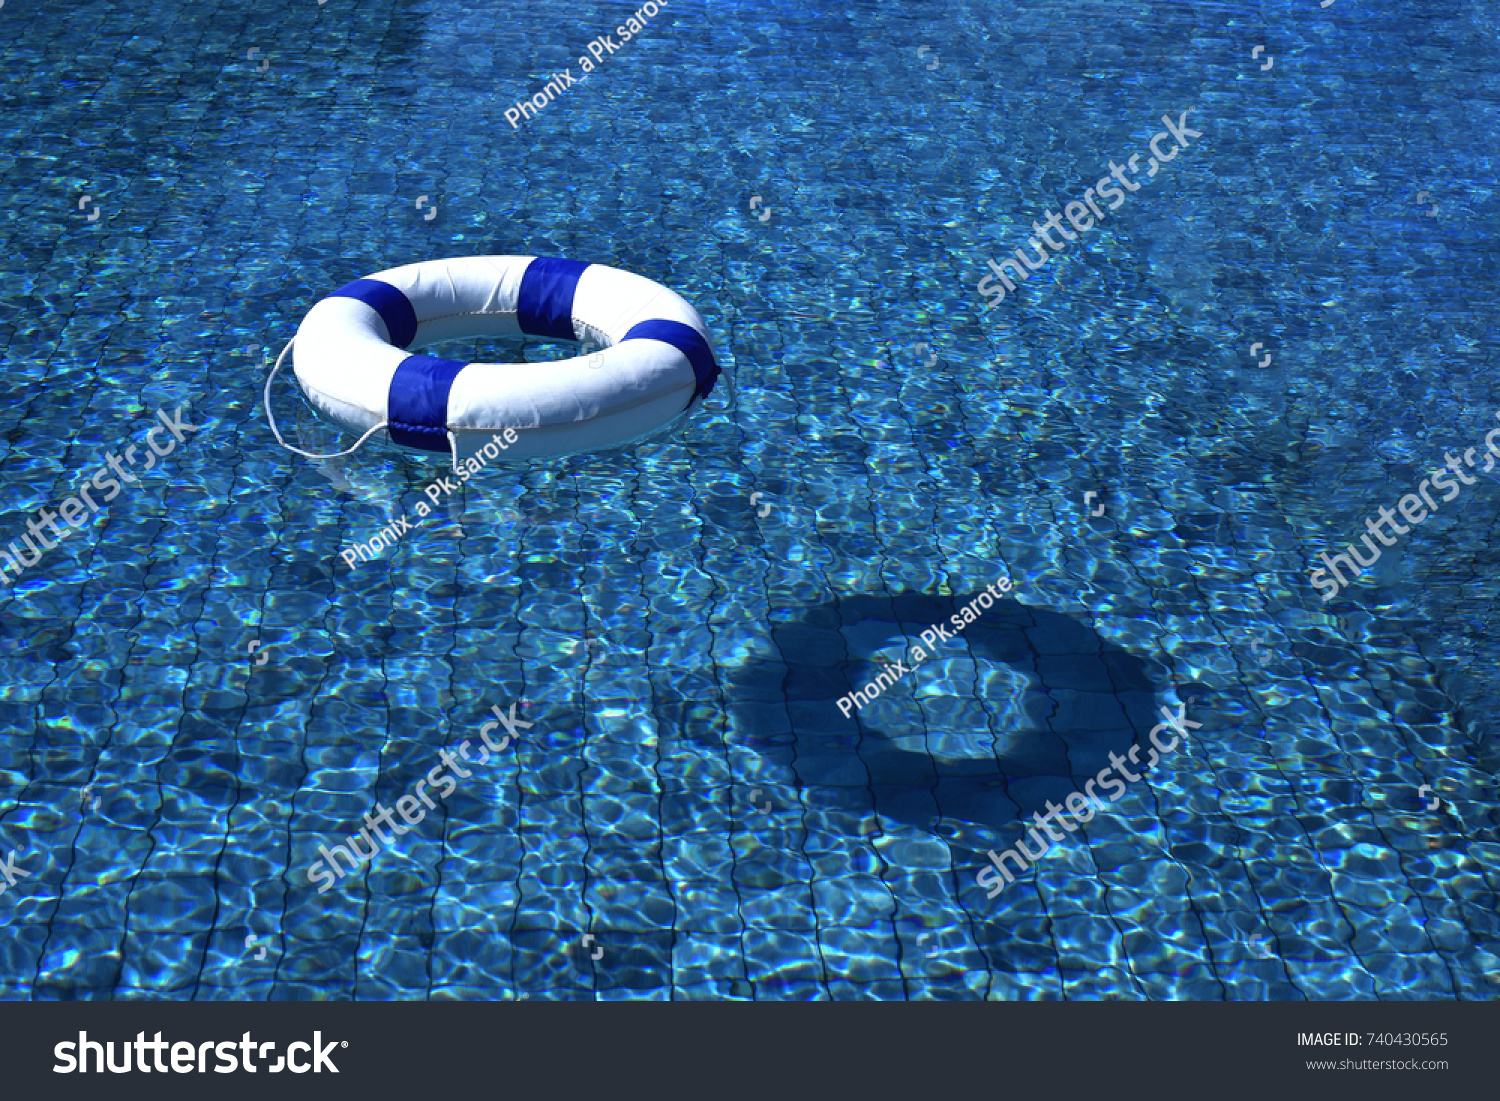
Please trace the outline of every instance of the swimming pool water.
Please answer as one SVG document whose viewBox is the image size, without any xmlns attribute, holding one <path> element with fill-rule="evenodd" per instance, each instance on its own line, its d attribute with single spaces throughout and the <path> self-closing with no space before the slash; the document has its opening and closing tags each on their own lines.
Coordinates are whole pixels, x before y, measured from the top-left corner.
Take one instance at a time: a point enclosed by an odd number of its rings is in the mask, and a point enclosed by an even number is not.
<svg viewBox="0 0 1500 1101">
<path fill-rule="evenodd" d="M 588 77 L 514 129 L 504 114 L 636 10 L 618 3 L 277 0 L 262 4 L 9 0 L 0 9 L 0 386 L 0 545 L 179 406 L 200 429 L 0 595 L 0 855 L 16 873 L 0 899 L 0 997 L 12 999 L 981 998 L 1493 998 L 1497 995 L 1496 478 L 1477 475 L 1329 603 L 1307 573 L 1495 423 L 1497 15 L 1481 4 L 979 2 L 713 5 L 674 0 Z M 266 371 L 312 302 L 355 277 L 424 258 L 484 253 L 570 256 L 640 272 L 697 305 L 734 380 L 674 439 L 626 453 L 495 469 L 456 494 L 378 560 L 346 568 L 338 552 L 412 509 L 443 463 L 378 445 L 321 463 L 279 449 L 260 407 Z M 996 261 L 1184 112 L 1201 136 L 992 310 L 974 287 Z M 360 871 L 319 896 L 307 868 L 513 704 L 532 727 Z M 1200 729 L 991 900 L 974 877 L 1029 826 L 1180 705 Z M 851 717 L 836 704 L 1001 576 L 1016 590 Z M 353 443 L 306 412 L 285 375 L 272 402 L 298 447 L 333 452 Z M 508 354 L 541 361 L 566 348 L 514 341 Z"/>
</svg>

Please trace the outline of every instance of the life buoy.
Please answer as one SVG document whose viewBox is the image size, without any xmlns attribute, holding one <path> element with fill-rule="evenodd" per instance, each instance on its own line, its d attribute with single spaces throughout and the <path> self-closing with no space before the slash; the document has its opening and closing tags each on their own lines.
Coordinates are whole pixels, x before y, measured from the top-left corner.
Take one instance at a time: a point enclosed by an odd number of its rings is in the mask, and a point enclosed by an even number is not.
<svg viewBox="0 0 1500 1101">
<path fill-rule="evenodd" d="M 396 445 L 453 455 L 454 461 L 472 457 L 499 431 L 514 429 L 517 439 L 506 451 L 507 458 L 543 458 L 623 446 L 673 426 L 699 409 L 721 373 L 700 314 L 678 294 L 640 275 L 592 263 L 548 257 L 480 256 L 427 261 L 391 269 L 351 282 L 315 304 L 305 316 L 292 343 L 294 372 L 309 401 L 327 418 L 366 437 L 382 427 Z M 525 364 L 467 363 L 414 353 L 409 350 L 448 339 L 517 335 L 585 342 L 603 349 L 585 357 Z"/>
</svg>

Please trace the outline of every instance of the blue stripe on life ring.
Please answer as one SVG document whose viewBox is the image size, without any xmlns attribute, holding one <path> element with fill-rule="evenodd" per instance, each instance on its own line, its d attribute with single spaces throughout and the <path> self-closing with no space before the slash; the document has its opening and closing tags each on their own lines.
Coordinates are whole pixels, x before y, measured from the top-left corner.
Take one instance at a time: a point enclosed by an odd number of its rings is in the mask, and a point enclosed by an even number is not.
<svg viewBox="0 0 1500 1101">
<path fill-rule="evenodd" d="M 721 372 L 710 347 L 705 339 L 696 329 L 680 322 L 662 319 L 639 322 L 625 334 L 622 341 L 641 338 L 658 340 L 676 347 L 690 360 L 697 383 L 696 396 L 707 398 Z"/>
<path fill-rule="evenodd" d="M 407 347 L 416 336 L 417 322 L 413 306 L 404 293 L 394 286 L 379 280 L 363 278 L 349 283 L 333 292 L 329 297 L 349 297 L 365 303 L 377 312 L 386 325 L 390 342 L 401 348 Z"/>
<path fill-rule="evenodd" d="M 446 454 L 450 449 L 447 437 L 448 399 L 454 378 L 467 364 L 456 361 L 415 354 L 402 361 L 393 374 L 388 391 L 387 419 L 390 438 L 397 444 Z"/>
<path fill-rule="evenodd" d="M 590 266 L 588 262 L 537 256 L 528 265 L 522 277 L 517 303 L 517 321 L 523 333 L 534 336 L 568 340 L 576 339 L 572 318 L 574 297 L 579 279 L 586 268 Z"/>
</svg>

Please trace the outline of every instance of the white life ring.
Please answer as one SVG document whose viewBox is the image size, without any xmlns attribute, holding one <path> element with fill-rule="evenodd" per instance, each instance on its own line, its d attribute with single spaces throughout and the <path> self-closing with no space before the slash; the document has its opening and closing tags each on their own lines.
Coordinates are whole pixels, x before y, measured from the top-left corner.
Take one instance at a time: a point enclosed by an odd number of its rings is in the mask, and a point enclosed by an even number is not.
<svg viewBox="0 0 1500 1101">
<path fill-rule="evenodd" d="M 478 256 L 427 261 L 390 269 L 347 284 L 309 309 L 293 341 L 295 374 L 310 403 L 331 420 L 366 437 L 382 426 L 396 445 L 453 455 L 455 464 L 478 453 L 500 430 L 514 429 L 517 439 L 506 450 L 507 458 L 545 458 L 621 446 L 644 439 L 696 412 L 721 373 L 700 314 L 679 295 L 637 274 L 583 261 L 528 256 Z M 467 363 L 411 353 L 409 349 L 459 337 L 522 335 L 593 343 L 604 349 L 589 356 L 526 364 Z"/>
</svg>

